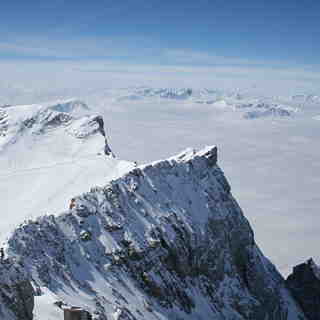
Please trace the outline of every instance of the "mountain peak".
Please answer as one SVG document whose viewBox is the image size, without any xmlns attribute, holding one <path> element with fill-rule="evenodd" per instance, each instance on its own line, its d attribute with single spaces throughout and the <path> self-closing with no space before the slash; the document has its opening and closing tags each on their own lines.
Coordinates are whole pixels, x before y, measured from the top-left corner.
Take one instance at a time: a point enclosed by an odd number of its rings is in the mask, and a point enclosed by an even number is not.
<svg viewBox="0 0 320 320">
<path fill-rule="evenodd" d="M 285 314 L 290 314 L 290 320 L 305 319 L 284 285 L 284 281 L 273 265 L 264 257 L 255 243 L 252 229 L 232 195 L 229 184 L 217 163 L 217 148 L 213 146 L 197 151 L 189 149 L 172 158 L 137 167 L 103 186 L 92 187 L 90 191 L 74 197 L 71 208 L 57 216 L 43 216 L 16 229 L 8 241 L 8 254 L 13 257 L 20 257 L 35 286 L 44 295 L 53 295 L 66 305 L 79 306 L 93 314 L 99 319 L 177 319 L 206 319 L 210 317 L 218 319 L 286 319 Z M 36 297 L 36 307 L 42 300 Z"/>
<path fill-rule="evenodd" d="M 68 100 L 42 104 L 19 106 L 11 106 L 0 110 L 0 188 L 2 192 L 2 211 L 5 216 L 10 216 L 10 219 L 3 219 L 0 223 L 0 239 L 4 239 L 13 227 L 25 219 L 38 216 L 48 212 L 53 214 L 57 214 L 66 208 L 71 197 L 84 192 L 94 185 L 102 185 L 133 167 L 132 163 L 115 158 L 110 147 L 104 121 L 102 116 L 88 112 L 89 108 L 85 103 L 77 100 Z M 17 212 L 13 216 L 12 212 Z"/>
</svg>

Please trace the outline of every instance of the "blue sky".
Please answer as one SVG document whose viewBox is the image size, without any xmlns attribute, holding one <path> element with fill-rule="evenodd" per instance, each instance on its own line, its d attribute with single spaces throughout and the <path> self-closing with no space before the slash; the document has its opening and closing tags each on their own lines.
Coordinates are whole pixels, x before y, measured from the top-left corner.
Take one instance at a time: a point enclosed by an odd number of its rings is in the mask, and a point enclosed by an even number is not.
<svg viewBox="0 0 320 320">
<path fill-rule="evenodd" d="M 145 0 L 126 1 L 86 0 L 54 0 L 50 1 L 38 0 L 2 0 L 1 4 L 0 19 L 0 59 L 65 59 L 69 60 L 86 59 L 104 59 L 140 63 L 202 65 L 229 64 L 291 65 L 318 65 L 320 42 L 320 2 L 315 0 L 298 1 L 294 0 L 269 1 L 251 0 L 235 1 L 197 0 L 173 1 Z"/>
</svg>

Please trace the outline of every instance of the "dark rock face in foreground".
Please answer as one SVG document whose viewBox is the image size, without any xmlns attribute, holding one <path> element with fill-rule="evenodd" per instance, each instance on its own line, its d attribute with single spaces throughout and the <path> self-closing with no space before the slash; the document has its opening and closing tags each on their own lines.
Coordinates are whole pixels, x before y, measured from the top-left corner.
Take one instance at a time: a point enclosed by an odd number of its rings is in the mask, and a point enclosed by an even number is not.
<svg viewBox="0 0 320 320">
<path fill-rule="evenodd" d="M 30 281 L 27 278 L 27 276 L 21 265 L 9 259 L 1 260 L 0 265 L 0 319 L 7 320 L 15 319 L 24 320 L 33 320 L 34 296 L 34 291 Z"/>
<path fill-rule="evenodd" d="M 311 258 L 306 262 L 298 265 L 293 268 L 293 273 L 289 275 L 286 281 L 287 285 L 295 298 L 299 303 L 305 314 L 310 320 L 320 320 L 320 270 L 318 266 L 317 266 Z"/>
</svg>

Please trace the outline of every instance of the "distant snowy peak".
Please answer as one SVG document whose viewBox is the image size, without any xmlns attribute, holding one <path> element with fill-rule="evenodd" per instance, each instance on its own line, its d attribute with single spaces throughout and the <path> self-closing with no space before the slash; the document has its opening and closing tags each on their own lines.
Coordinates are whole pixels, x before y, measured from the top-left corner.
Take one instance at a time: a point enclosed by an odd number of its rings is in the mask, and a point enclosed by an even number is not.
<svg viewBox="0 0 320 320">
<path fill-rule="evenodd" d="M 106 130 L 102 116 L 90 113 L 90 109 L 82 101 L 69 101 L 36 105 L 16 106 L 0 108 L 0 179 L 1 211 L 4 216 L 9 218 L 0 221 L 0 240 L 4 239 L 7 233 L 27 217 L 40 215 L 46 212 L 57 213 L 65 209 L 71 199 L 74 195 L 83 193 L 93 185 L 102 185 L 130 169 L 134 164 L 115 158 L 109 146 Z"/>
<path fill-rule="evenodd" d="M 272 103 L 256 102 L 258 103 L 252 103 L 238 104 L 236 107 L 239 109 L 246 110 L 243 116 L 244 118 L 249 119 L 254 119 L 264 117 L 289 117 L 291 116 L 299 110 L 297 109 L 287 105 Z"/>
<path fill-rule="evenodd" d="M 40 140 L 35 137 L 42 135 L 47 135 L 56 130 L 62 130 L 67 134 L 75 138 L 82 139 L 88 138 L 98 133 L 106 138 L 103 119 L 101 116 L 90 114 L 90 108 L 84 103 L 77 100 L 69 100 L 50 103 L 38 105 L 16 106 L 9 106 L 0 108 L 0 148 L 14 143 L 26 136 L 30 137 L 34 136 L 36 141 Z"/>
<path fill-rule="evenodd" d="M 311 94 L 298 94 L 291 96 L 291 98 L 293 101 L 303 103 L 303 102 L 320 103 L 320 97 L 319 95 Z"/>
<path fill-rule="evenodd" d="M 284 100 L 279 98 L 271 97 L 258 97 L 245 93 L 241 93 L 237 91 L 231 92 L 226 92 L 215 89 L 208 89 L 204 88 L 200 89 L 188 88 L 156 88 L 142 87 L 140 88 L 128 88 L 121 91 L 115 101 L 118 103 L 133 103 L 138 101 L 145 103 L 160 101 L 164 104 L 168 103 L 171 107 L 176 102 L 178 107 L 182 104 L 188 105 L 188 107 L 201 108 L 203 107 L 214 112 L 219 112 L 238 114 L 242 118 L 247 119 L 268 118 L 266 117 L 279 118 L 287 118 L 295 114 L 298 110 L 299 103 L 289 98 Z"/>
<path fill-rule="evenodd" d="M 105 155 L 114 157 L 108 142 L 103 118 L 99 115 L 93 114 L 85 103 L 77 100 L 71 100 L 37 105 L 13 106 L 4 108 L 0 108 L 0 173 L 11 172 L 20 172 L 34 168 L 52 167 L 57 165 L 77 163 L 85 158 L 94 158 L 98 155 Z"/>
<path fill-rule="evenodd" d="M 157 96 L 161 98 L 174 99 L 185 99 L 189 98 L 192 94 L 193 92 L 191 88 L 182 88 L 180 89 L 168 88 L 154 89 L 148 88 L 146 89 L 142 89 L 137 91 L 138 95 L 140 92 L 140 95 L 148 97 Z"/>
<path fill-rule="evenodd" d="M 190 88 L 179 88 L 181 89 L 175 88 L 139 88 L 137 89 L 132 89 L 134 90 L 130 93 L 126 95 L 122 96 L 118 98 L 119 101 L 134 100 L 139 100 L 149 98 L 158 98 L 178 100 L 184 100 L 189 98 L 192 96 L 193 90 Z"/>
<path fill-rule="evenodd" d="M 244 119 L 253 119 L 271 117 L 276 118 L 289 117 L 293 115 L 298 112 L 298 108 L 283 104 L 274 102 L 265 102 L 260 100 L 252 99 L 244 99 L 239 96 L 238 97 L 232 96 L 226 96 L 215 101 L 216 100 L 197 101 L 197 103 L 203 103 L 210 104 L 213 109 L 220 110 L 231 111 L 239 113 Z"/>
<path fill-rule="evenodd" d="M 141 87 L 136 88 L 130 88 L 124 89 L 120 92 L 120 96 L 118 97 L 118 101 L 132 100 L 155 99 L 153 98 L 161 99 L 164 101 L 169 100 L 173 100 L 192 101 L 196 103 L 204 103 L 208 101 L 216 101 L 226 96 L 231 97 L 240 98 L 240 95 L 235 93 L 224 93 L 220 90 L 203 88 L 199 89 L 191 88 L 163 88 Z"/>
<path fill-rule="evenodd" d="M 80 101 L 74 100 L 61 102 L 49 104 L 18 106 L 11 106 L 4 108 L 5 107 L 0 108 L 0 120 L 1 130 L 4 134 L 5 129 L 15 128 L 17 131 L 21 132 L 25 129 L 31 129 L 34 133 L 45 129 L 46 128 L 53 128 L 62 125 L 66 125 L 72 120 L 88 115 L 90 110 L 86 104 Z"/>
<path fill-rule="evenodd" d="M 301 107 L 306 104 L 320 104 L 320 95 L 307 93 L 290 95 L 264 95 L 250 90 L 242 90 L 238 89 L 230 90 L 226 90 L 215 88 L 177 87 L 151 87 L 139 86 L 137 87 L 131 87 L 115 89 L 107 89 L 101 97 L 103 99 L 107 97 L 116 102 L 151 101 L 155 99 L 165 102 L 167 101 L 176 102 L 180 101 L 182 102 L 198 104 L 213 104 L 220 101 L 224 101 L 228 104 L 226 105 L 233 106 L 235 110 L 238 105 L 251 105 L 253 106 L 261 104 L 290 106 L 295 107 Z"/>
</svg>

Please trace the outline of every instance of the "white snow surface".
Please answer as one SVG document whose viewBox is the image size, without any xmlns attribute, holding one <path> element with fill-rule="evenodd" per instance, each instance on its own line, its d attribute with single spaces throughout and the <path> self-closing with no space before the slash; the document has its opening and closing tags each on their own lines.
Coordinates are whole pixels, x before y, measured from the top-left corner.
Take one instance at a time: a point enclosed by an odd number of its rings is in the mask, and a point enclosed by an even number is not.
<svg viewBox="0 0 320 320">
<path fill-rule="evenodd" d="M 59 320 L 63 319 L 63 310 L 57 307 L 54 303 L 58 301 L 58 300 L 57 296 L 56 296 L 46 288 L 42 287 L 41 289 L 42 295 L 38 296 L 35 297 L 34 316 L 34 320 L 44 320 L 42 319 L 51 320 Z"/>
<path fill-rule="evenodd" d="M 0 180 L 1 210 L 6 219 L 1 219 L 0 226 L 0 241 L 4 239 L 13 228 L 26 219 L 45 214 L 58 214 L 69 206 L 71 198 L 88 190 L 92 186 L 105 184 L 110 180 L 123 174 L 133 167 L 132 163 L 104 155 L 105 138 L 98 130 L 98 124 L 86 104 L 76 100 L 68 100 L 38 105 L 14 106 L 0 109 L 0 152 Z"/>
</svg>

